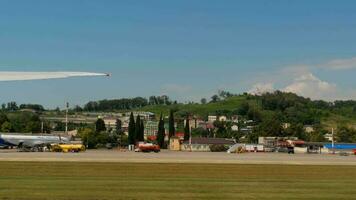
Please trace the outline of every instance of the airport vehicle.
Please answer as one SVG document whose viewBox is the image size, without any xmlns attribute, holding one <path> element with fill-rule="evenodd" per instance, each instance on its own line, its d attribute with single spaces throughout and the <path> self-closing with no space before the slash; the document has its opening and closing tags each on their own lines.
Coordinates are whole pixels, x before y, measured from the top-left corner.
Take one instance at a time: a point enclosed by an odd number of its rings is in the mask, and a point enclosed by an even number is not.
<svg viewBox="0 0 356 200">
<path fill-rule="evenodd" d="M 140 142 L 135 150 L 137 152 L 153 152 L 157 153 L 160 152 L 160 148 L 159 145 L 151 144 L 153 143 L 148 143 Z"/>
<path fill-rule="evenodd" d="M 71 152 L 73 153 L 82 152 L 86 150 L 85 146 L 81 144 L 51 144 L 51 151 L 54 152 L 65 152 L 63 153 Z"/>
<path fill-rule="evenodd" d="M 49 148 L 51 144 L 56 143 L 67 143 L 69 142 L 69 138 L 65 137 L 50 135 L 34 135 L 14 134 L 1 134 L 0 137 L 0 145 L 3 146 L 11 148 L 13 147 L 17 147 L 19 151 L 28 151 L 39 152 L 44 151 Z"/>
</svg>

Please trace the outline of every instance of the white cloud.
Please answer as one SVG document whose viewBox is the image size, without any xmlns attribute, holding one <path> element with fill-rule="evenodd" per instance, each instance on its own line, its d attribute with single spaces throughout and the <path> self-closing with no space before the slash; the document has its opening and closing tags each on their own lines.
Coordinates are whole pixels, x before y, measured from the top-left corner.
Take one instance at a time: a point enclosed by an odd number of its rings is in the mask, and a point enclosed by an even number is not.
<svg viewBox="0 0 356 200">
<path fill-rule="evenodd" d="M 352 99 L 356 99 L 356 90 L 351 88 L 341 88 L 336 84 L 320 79 L 317 75 L 322 69 L 324 73 L 335 73 L 336 70 L 349 70 L 356 69 L 356 56 L 348 59 L 336 59 L 317 64 L 303 64 L 288 66 L 276 71 L 256 73 L 255 77 L 247 79 L 248 85 L 252 85 L 252 87 L 249 91 L 249 93 L 256 94 L 278 90 L 295 93 L 299 95 L 313 99 L 333 100 Z M 328 71 L 332 69 L 332 72 Z"/>
<path fill-rule="evenodd" d="M 311 73 L 309 73 L 300 76 L 296 78 L 295 79 L 292 83 L 284 88 L 283 91 L 295 93 L 302 96 L 309 97 L 312 99 L 316 99 L 333 100 L 337 98 L 338 96 L 337 92 L 337 88 L 335 84 L 324 81 L 323 81 Z"/>
<path fill-rule="evenodd" d="M 354 58 L 344 59 L 337 59 L 331 60 L 323 64 L 319 64 L 318 67 L 323 68 L 334 70 L 343 70 L 352 69 L 356 69 L 356 57 L 352 57 Z"/>
<path fill-rule="evenodd" d="M 268 92 L 272 92 L 276 89 L 274 89 L 274 84 L 272 83 L 258 83 L 254 85 L 248 92 L 248 93 L 256 95 L 262 94 Z"/>
</svg>

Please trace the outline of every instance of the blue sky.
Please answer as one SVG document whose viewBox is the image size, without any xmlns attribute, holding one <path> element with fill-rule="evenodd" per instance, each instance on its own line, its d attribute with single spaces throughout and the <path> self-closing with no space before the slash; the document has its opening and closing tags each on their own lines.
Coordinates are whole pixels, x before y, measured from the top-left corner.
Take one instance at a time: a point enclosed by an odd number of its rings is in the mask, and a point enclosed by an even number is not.
<svg viewBox="0 0 356 200">
<path fill-rule="evenodd" d="M 43 0 L 31 1 L 21 0 L 0 0 L 0 71 L 76 71 L 109 72 L 114 75 L 110 78 L 75 78 L 56 80 L 0 82 L 1 102 L 14 100 L 20 103 L 39 103 L 50 107 L 63 106 L 65 101 L 81 105 L 90 100 L 166 94 L 183 102 L 189 100 L 199 101 L 201 97 L 209 97 L 220 89 L 225 89 L 236 93 L 248 91 L 254 93 L 278 89 L 293 92 L 316 99 L 355 99 L 356 41 L 356 2 L 351 0 L 336 1 L 318 0 L 311 1 L 305 0 L 292 1 L 278 0 L 273 1 L 203 0 L 181 0 L 177 1 L 157 0 L 148 1 L 130 0 L 125 1 L 117 0 L 63 0 L 59 1 Z"/>
</svg>

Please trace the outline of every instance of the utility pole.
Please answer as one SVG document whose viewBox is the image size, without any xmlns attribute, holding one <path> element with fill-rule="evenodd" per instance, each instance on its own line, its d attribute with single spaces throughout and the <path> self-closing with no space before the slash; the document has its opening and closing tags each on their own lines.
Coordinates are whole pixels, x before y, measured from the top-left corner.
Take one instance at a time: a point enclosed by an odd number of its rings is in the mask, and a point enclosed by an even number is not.
<svg viewBox="0 0 356 200">
<path fill-rule="evenodd" d="M 192 131 L 191 126 L 187 127 L 189 128 L 189 140 L 190 152 L 192 152 Z M 189 119 L 190 118 L 186 119 L 189 120 Z M 196 120 L 195 121 L 196 123 Z"/>
<path fill-rule="evenodd" d="M 44 123 L 45 122 L 41 121 L 41 132 L 43 135 L 44 131 Z"/>
<path fill-rule="evenodd" d="M 66 102 L 66 110 L 65 125 L 65 133 L 67 136 L 68 132 L 68 114 L 69 104 L 70 103 Z"/>
<path fill-rule="evenodd" d="M 334 134 L 334 128 L 332 128 L 332 149 L 334 155 L 335 153 L 335 147 Z"/>
</svg>

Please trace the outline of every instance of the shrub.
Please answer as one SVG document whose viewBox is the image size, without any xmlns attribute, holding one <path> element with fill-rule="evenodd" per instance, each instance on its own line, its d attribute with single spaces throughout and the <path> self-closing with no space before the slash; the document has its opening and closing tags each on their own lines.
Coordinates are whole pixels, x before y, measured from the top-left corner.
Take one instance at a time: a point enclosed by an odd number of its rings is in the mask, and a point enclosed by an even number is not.
<svg viewBox="0 0 356 200">
<path fill-rule="evenodd" d="M 228 150 L 228 148 L 224 145 L 211 145 L 209 146 L 211 151 L 212 152 L 224 152 Z"/>
</svg>

